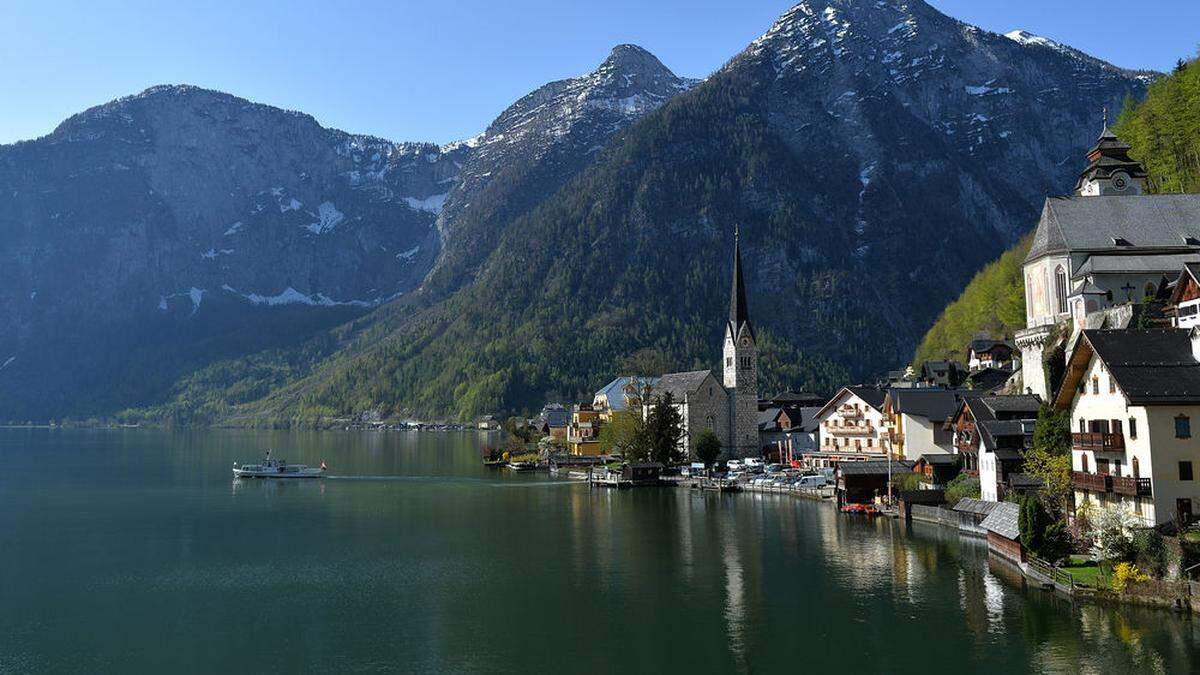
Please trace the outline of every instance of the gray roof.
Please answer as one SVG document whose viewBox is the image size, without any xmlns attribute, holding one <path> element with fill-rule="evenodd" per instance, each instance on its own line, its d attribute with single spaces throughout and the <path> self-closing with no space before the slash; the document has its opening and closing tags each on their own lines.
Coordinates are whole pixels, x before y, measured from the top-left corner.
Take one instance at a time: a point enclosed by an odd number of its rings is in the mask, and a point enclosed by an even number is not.
<svg viewBox="0 0 1200 675">
<path fill-rule="evenodd" d="M 837 470 L 843 475 L 887 475 L 889 471 L 889 462 L 885 460 L 869 460 L 863 461 L 840 462 Z M 905 460 L 892 460 L 890 464 L 890 473 L 895 474 L 911 471 L 915 463 Z"/>
<path fill-rule="evenodd" d="M 984 529 L 1014 541 L 1019 538 L 1019 528 L 1018 524 L 1019 508 L 1017 504 L 1009 502 L 999 502 L 979 525 Z"/>
<path fill-rule="evenodd" d="M 885 390 L 873 387 L 856 386 L 845 388 L 877 410 L 881 410 L 886 394 Z"/>
<path fill-rule="evenodd" d="M 1013 343 L 1006 340 L 1000 340 L 979 338 L 972 340 L 969 346 L 969 350 L 978 353 L 989 351 L 993 348 L 998 346 L 1006 348 L 1010 351 L 1015 351 L 1015 347 Z"/>
<path fill-rule="evenodd" d="M 1177 274 L 1186 264 L 1200 262 L 1200 253 L 1175 253 L 1148 255 L 1143 253 L 1131 255 L 1091 255 L 1075 272 L 1073 277 L 1078 278 L 1090 274 Z"/>
<path fill-rule="evenodd" d="M 780 412 L 780 408 L 774 407 L 759 411 L 757 423 L 760 431 L 772 429 L 776 427 L 775 421 Z"/>
<path fill-rule="evenodd" d="M 959 399 L 955 392 L 941 389 L 891 389 L 888 395 L 892 398 L 892 410 L 902 413 L 935 421 L 944 421 L 954 416 L 958 406 Z"/>
<path fill-rule="evenodd" d="M 1192 404 L 1200 402 L 1200 363 L 1192 355 L 1190 333 L 1189 329 L 1151 329 L 1147 330 L 1084 330 L 1084 335 L 1097 356 L 1102 360 L 1126 397 L 1135 405 L 1158 404 Z"/>
<path fill-rule="evenodd" d="M 957 512 L 970 513 L 978 515 L 985 515 L 990 513 L 996 506 L 999 503 L 972 498 L 963 498 L 951 509 Z"/>
<path fill-rule="evenodd" d="M 651 394 L 655 396 L 670 392 L 676 402 L 682 402 L 686 395 L 696 391 L 707 376 L 711 374 L 710 370 L 695 371 L 665 374 L 652 386 Z"/>
<path fill-rule="evenodd" d="M 659 378 L 650 378 L 639 376 L 633 376 L 624 376 L 616 378 L 596 393 L 596 397 L 603 395 L 607 398 L 610 411 L 620 411 L 626 409 L 626 388 L 635 383 L 634 390 L 638 389 L 645 384 L 652 385 Z"/>
<path fill-rule="evenodd" d="M 1114 238 L 1126 239 L 1130 244 L 1123 250 L 1152 249 L 1176 249 L 1180 252 L 1200 250 L 1200 246 L 1186 244 L 1185 237 L 1200 237 L 1200 194 L 1174 194 L 1166 195 L 1088 196 L 1051 197 L 1047 199 L 1026 262 L 1051 254 L 1070 251 L 1111 250 L 1115 248 Z"/>
<path fill-rule="evenodd" d="M 959 461 L 959 456 L 951 453 L 928 453 L 920 455 L 929 465 L 957 465 Z"/>
<path fill-rule="evenodd" d="M 1038 477 L 1023 473 L 1012 473 L 1008 475 L 1009 484 L 1014 488 L 1027 488 L 1040 487 L 1044 486 L 1044 480 Z"/>
</svg>

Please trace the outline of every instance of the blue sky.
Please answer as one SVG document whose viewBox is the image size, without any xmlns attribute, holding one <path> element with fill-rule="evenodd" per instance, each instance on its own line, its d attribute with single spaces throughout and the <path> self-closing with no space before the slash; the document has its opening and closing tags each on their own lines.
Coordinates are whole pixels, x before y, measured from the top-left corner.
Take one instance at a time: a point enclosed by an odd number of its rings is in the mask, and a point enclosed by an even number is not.
<svg viewBox="0 0 1200 675">
<path fill-rule="evenodd" d="M 215 0 L 125 1 L 3 0 L 0 4 L 0 144 L 47 134 L 64 118 L 87 107 L 161 83 L 187 83 L 226 91 L 260 102 L 308 112 L 325 125 L 400 140 L 449 141 L 478 133 L 509 103 L 545 82 L 587 72 L 603 59 L 613 45 L 629 41 L 644 46 L 680 75 L 701 76 L 710 73 L 768 28 L 793 2 L 766 0 L 657 0 L 507 0 L 283 2 Z M 1200 0 L 1174 0 L 1134 3 L 1105 0 L 930 0 L 940 11 L 998 33 L 1020 28 L 1064 42 L 1122 66 L 1168 70 L 1177 58 L 1194 55 L 1200 40 Z"/>
</svg>

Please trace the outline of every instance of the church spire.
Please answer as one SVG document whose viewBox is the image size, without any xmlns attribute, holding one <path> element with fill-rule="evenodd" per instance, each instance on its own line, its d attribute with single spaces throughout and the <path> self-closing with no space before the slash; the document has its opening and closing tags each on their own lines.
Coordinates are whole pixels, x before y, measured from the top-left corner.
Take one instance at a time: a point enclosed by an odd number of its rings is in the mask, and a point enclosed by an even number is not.
<svg viewBox="0 0 1200 675">
<path fill-rule="evenodd" d="M 1128 155 L 1132 147 L 1120 139 L 1108 126 L 1108 110 L 1106 106 L 1102 112 L 1103 117 L 1102 130 L 1095 144 L 1087 154 L 1088 166 L 1080 175 L 1076 187 L 1076 195 L 1085 196 L 1132 194 L 1141 194 L 1144 180 L 1147 174 L 1143 166 Z"/>
<path fill-rule="evenodd" d="M 735 243 L 733 277 L 730 306 L 730 326 L 733 336 L 737 337 L 745 326 L 750 337 L 754 340 L 754 331 L 750 322 L 740 256 L 740 234 L 739 229 L 735 224 Z"/>
</svg>

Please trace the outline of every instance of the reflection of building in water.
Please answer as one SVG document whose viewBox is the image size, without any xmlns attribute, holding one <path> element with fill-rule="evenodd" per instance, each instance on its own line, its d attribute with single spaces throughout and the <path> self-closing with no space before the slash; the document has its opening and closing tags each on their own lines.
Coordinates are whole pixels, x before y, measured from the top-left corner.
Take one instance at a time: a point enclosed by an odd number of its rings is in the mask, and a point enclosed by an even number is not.
<svg viewBox="0 0 1200 675">
<path fill-rule="evenodd" d="M 746 607 L 744 571 L 739 555 L 739 544 L 736 536 L 731 533 L 721 539 L 725 581 L 725 600 L 724 613 L 728 643 L 737 663 L 746 664 Z"/>
</svg>

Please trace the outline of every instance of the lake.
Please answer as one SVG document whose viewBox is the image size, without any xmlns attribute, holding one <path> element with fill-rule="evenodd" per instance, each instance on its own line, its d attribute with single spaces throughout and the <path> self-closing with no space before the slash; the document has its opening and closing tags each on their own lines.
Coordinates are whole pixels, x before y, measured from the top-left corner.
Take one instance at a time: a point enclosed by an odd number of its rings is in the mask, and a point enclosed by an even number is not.
<svg viewBox="0 0 1200 675">
<path fill-rule="evenodd" d="M 1020 586 L 1019 576 L 989 565 L 985 545 L 926 525 L 842 517 L 830 505 L 775 495 L 716 495 L 666 488 L 606 491 L 548 477 L 485 469 L 478 460 L 483 437 L 475 433 L 86 430 L 0 429 L 0 672 L 281 672 L 820 671 L 913 673 L 946 672 L 1188 672 L 1200 656 L 1200 631 L 1191 619 L 1157 610 L 1078 603 Z M 231 463 L 256 461 L 267 446 L 292 463 L 329 464 L 329 478 L 307 481 L 235 481 Z"/>
</svg>

